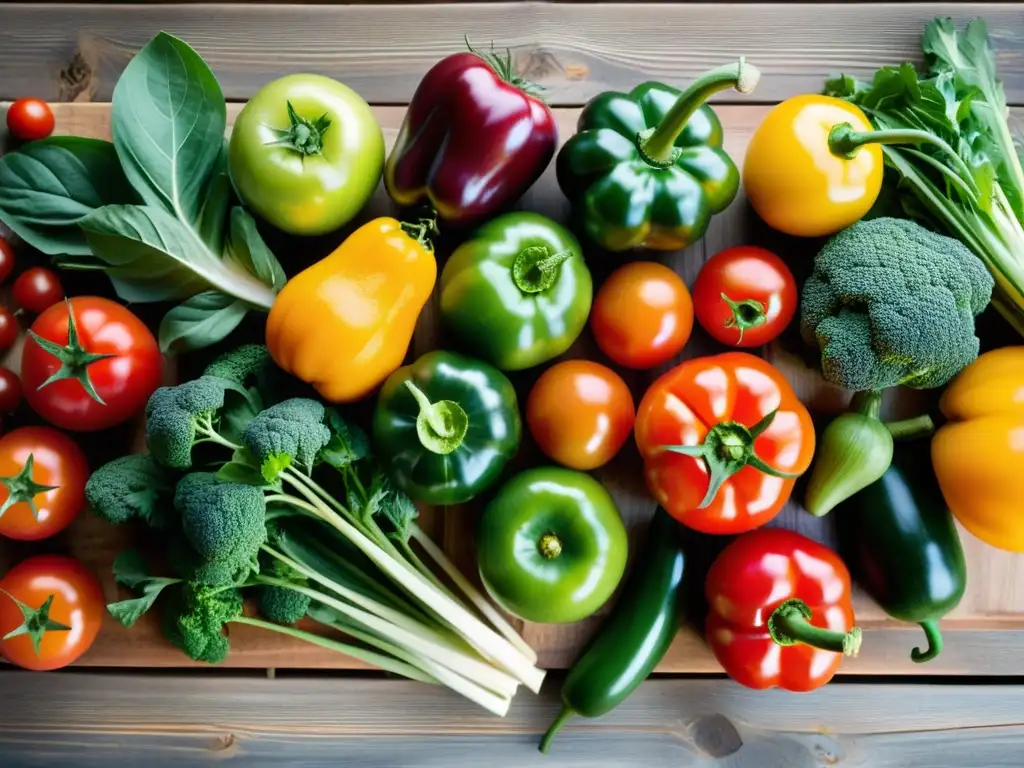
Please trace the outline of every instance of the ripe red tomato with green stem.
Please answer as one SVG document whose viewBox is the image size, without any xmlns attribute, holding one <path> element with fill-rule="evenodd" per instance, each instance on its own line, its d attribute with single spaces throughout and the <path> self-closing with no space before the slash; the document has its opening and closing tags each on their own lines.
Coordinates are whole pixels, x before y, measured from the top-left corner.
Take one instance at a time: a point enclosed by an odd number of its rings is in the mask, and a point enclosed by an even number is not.
<svg viewBox="0 0 1024 768">
<path fill-rule="evenodd" d="M 0 306 L 0 352 L 9 349 L 16 343 L 19 333 L 19 325 L 17 320 L 7 307 Z"/>
<path fill-rule="evenodd" d="M 145 324 L 125 307 L 104 297 L 73 297 L 50 307 L 37 318 L 30 329 L 23 351 L 21 371 L 25 399 L 38 414 L 54 425 L 72 431 L 94 431 L 108 428 L 121 423 L 141 412 L 161 381 L 163 360 L 156 340 Z"/>
<path fill-rule="evenodd" d="M 31 267 L 16 278 L 12 288 L 12 295 L 16 304 L 26 311 L 35 314 L 41 313 L 65 297 L 64 290 L 57 275 L 51 270 L 41 267 Z"/>
<path fill-rule="evenodd" d="M 69 436 L 49 427 L 32 427 L 15 429 L 0 438 L 0 535 L 23 541 L 33 541 L 47 538 L 67 528 L 85 506 L 84 488 L 89 476 L 88 462 L 83 451 Z"/>
<path fill-rule="evenodd" d="M 55 124 L 55 119 L 52 111 L 47 102 L 37 98 L 21 98 L 12 103 L 8 110 L 6 120 L 8 128 L 15 137 L 24 141 L 31 141 L 46 138 L 52 134 Z"/>
<path fill-rule="evenodd" d="M 102 589 L 97 577 L 78 561 L 67 556 L 41 555 L 22 561 L 0 580 L 0 655 L 12 663 L 28 670 L 47 671 L 65 667 L 80 658 L 93 644 L 101 627 L 105 610 Z"/>
<path fill-rule="evenodd" d="M 791 271 L 777 255 L 765 249 L 754 246 L 736 246 L 719 252 L 703 265 L 692 288 L 696 318 L 706 332 L 719 342 L 735 347 L 749 348 L 764 345 L 778 337 L 794 318 L 799 302 L 796 282 Z"/>
<path fill-rule="evenodd" d="M 12 245 L 4 238 L 0 236 L 0 283 L 3 283 L 10 276 L 15 264 L 15 253 Z"/>
<path fill-rule="evenodd" d="M 15 410 L 21 402 L 22 396 L 22 387 L 20 379 L 14 372 L 5 367 L 0 367 L 0 413 L 9 413 Z"/>
</svg>

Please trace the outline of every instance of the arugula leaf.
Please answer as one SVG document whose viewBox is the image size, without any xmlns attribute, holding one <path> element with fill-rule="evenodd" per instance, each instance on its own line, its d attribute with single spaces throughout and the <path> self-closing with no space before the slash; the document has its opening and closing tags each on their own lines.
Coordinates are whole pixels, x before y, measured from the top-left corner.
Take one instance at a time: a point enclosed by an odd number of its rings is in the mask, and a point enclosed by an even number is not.
<svg viewBox="0 0 1024 768">
<path fill-rule="evenodd" d="M 77 137 L 60 136 L 27 143 L 17 150 L 0 157 L 0 219 L 13 231 L 33 247 L 49 255 L 90 256 L 91 250 L 78 224 L 84 217 L 107 204 L 134 203 L 139 199 L 122 172 L 113 143 L 101 140 Z"/>
<path fill-rule="evenodd" d="M 369 440 L 365 432 L 357 426 L 352 425 L 345 421 L 335 408 L 326 408 L 326 423 L 331 432 L 330 441 L 320 450 L 319 455 L 320 460 L 336 468 L 341 469 L 353 464 L 369 455 L 370 449 Z"/>
<path fill-rule="evenodd" d="M 171 310 L 163 317 L 158 333 L 161 350 L 165 352 L 182 352 L 211 345 L 227 337 L 242 321 L 249 310 L 245 303 L 224 293 L 210 290 L 197 294 Z"/>
<path fill-rule="evenodd" d="M 106 609 L 119 623 L 129 628 L 152 607 L 163 590 L 167 587 L 182 582 L 179 578 L 152 577 L 148 573 L 144 559 L 137 550 L 126 550 L 118 555 L 115 559 L 112 570 L 116 582 L 132 590 L 143 593 L 138 597 L 109 604 Z"/>
</svg>

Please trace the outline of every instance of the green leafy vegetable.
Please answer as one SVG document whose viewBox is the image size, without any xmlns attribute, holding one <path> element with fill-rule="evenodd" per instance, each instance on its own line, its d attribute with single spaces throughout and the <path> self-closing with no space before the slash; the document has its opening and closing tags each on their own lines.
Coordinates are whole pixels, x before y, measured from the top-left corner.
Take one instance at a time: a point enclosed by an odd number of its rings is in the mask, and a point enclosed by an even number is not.
<svg viewBox="0 0 1024 768">
<path fill-rule="evenodd" d="M 137 550 L 127 550 L 116 556 L 112 569 L 115 580 L 119 584 L 141 594 L 137 597 L 109 604 L 106 609 L 120 623 L 126 627 L 130 627 L 153 606 L 158 597 L 166 587 L 180 583 L 181 579 L 174 578 L 152 577 L 148 575 L 144 559 Z"/>
</svg>

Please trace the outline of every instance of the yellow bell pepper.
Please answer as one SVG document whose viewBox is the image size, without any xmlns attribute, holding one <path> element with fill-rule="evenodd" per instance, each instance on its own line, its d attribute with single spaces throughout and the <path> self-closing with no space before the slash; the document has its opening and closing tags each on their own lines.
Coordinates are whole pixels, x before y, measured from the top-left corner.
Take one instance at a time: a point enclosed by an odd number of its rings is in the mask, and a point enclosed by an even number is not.
<svg viewBox="0 0 1024 768">
<path fill-rule="evenodd" d="M 428 237 L 433 223 L 405 224 L 391 217 L 379 217 L 358 228 L 330 255 L 292 278 L 281 291 L 269 313 L 265 337 L 270 354 L 280 368 L 313 385 L 325 400 L 338 403 L 359 400 L 374 391 L 404 360 L 420 313 L 436 283 L 437 265 Z"/>
<path fill-rule="evenodd" d="M 997 349 L 983 354 L 956 377 L 940 398 L 940 410 L 949 421 L 936 432 L 931 445 L 932 462 L 944 497 L 953 514 L 968 531 L 993 547 L 1016 552 L 1024 552 L 1024 378 L 1024 345 Z"/>
</svg>

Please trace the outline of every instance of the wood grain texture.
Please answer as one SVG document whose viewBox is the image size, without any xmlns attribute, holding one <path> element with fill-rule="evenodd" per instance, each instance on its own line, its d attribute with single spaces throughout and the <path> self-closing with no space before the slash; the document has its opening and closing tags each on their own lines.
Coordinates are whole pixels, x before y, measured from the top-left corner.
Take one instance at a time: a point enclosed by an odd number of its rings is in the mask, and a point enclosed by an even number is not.
<svg viewBox="0 0 1024 768">
<path fill-rule="evenodd" d="M 867 632 L 860 657 L 843 662 L 844 674 L 1018 674 L 1024 646 L 1024 571 L 1020 557 L 990 548 L 962 531 L 970 575 L 968 592 L 958 609 L 944 623 L 947 640 L 943 655 L 925 666 L 909 662 L 909 651 L 924 639 L 917 626 L 894 623 L 866 595 L 858 594 L 855 605 L 858 622 Z M 685 251 L 661 256 L 650 254 L 676 269 L 690 285 L 705 259 L 727 246 L 756 241 L 788 256 L 793 264 L 810 263 L 812 244 L 772 234 L 753 214 L 741 195 L 727 211 L 713 220 L 705 239 Z M 162 640 L 155 617 L 146 617 L 130 631 L 108 618 L 102 634 L 80 664 L 88 666 L 178 667 L 194 665 Z M 233 651 L 226 666 L 294 668 L 362 666 L 351 659 L 249 627 L 231 627 Z M 107 599 L 119 595 L 108 568 L 117 552 L 137 542 L 143 533 L 134 529 L 115 529 L 85 514 L 55 544 L 83 560 L 102 577 Z M 642 480 L 642 463 L 631 440 L 614 461 L 593 473 L 613 494 L 635 545 L 655 507 Z M 541 665 L 551 669 L 569 667 L 611 606 L 611 602 L 594 617 L 566 626 L 528 624 L 523 629 L 524 638 L 539 651 Z M 847 395 L 825 384 L 817 373 L 804 363 L 793 340 L 785 337 L 762 352 L 782 369 L 803 400 L 820 413 L 844 408 Z M 445 515 L 422 507 L 424 527 L 437 539 L 465 573 L 475 578 L 474 531 L 481 504 L 450 508 Z M 682 631 L 658 670 L 662 672 L 715 672 L 721 670 L 698 633 L 688 626 Z M 62 104 L 55 107 L 60 132 L 109 138 L 109 105 Z M 722 106 L 717 110 L 726 127 L 727 151 L 740 162 L 751 134 L 769 108 Z M 566 222 L 570 211 L 550 169 L 518 205 Z M 815 519 L 792 503 L 773 524 L 788 526 L 829 544 L 835 543 L 830 519 Z M 413 358 L 448 341 L 437 323 L 437 292 L 420 317 L 411 352 Z M 340 236 L 303 241 L 303 254 L 277 249 L 290 270 L 289 258 L 315 259 L 332 249 Z M 648 372 L 621 371 L 638 403 L 649 382 L 675 362 Z M 138 444 L 138 430 L 126 429 L 120 441 L 110 440 L 93 459 L 98 462 Z M 723 350 L 697 327 L 680 359 Z M 920 407 L 920 395 L 904 391 L 886 401 L 889 414 L 910 414 Z M 401 107 L 376 107 L 375 112 L 391 143 L 404 113 Z M 588 256 L 597 285 L 622 258 L 591 251 Z M 604 359 L 587 331 L 563 357 Z M 394 211 L 383 191 L 379 190 L 358 221 Z M 697 542 L 691 554 L 699 587 L 701 563 L 712 556 L 705 539 Z M 522 403 L 540 369 L 512 375 Z M 27 550 L 0 542 L 0 573 Z M 560 108 L 556 113 L 563 138 L 571 134 L 578 111 Z M 538 462 L 538 454 L 527 436 L 518 466 Z M 437 255 L 443 262 L 452 244 L 440 244 Z M 229 105 L 229 122 L 237 115 L 241 105 Z"/>
<path fill-rule="evenodd" d="M 872 685 L 833 684 L 806 696 L 777 691 L 753 692 L 725 680 L 649 680 L 616 710 L 598 719 L 569 721 L 545 758 L 535 746 L 559 708 L 558 679 L 552 677 L 539 696 L 519 695 L 506 718 L 491 717 L 444 689 L 402 681 L 287 677 L 273 680 L 232 677 L 163 676 L 143 679 L 133 675 L 51 674 L 42 690 L 35 675 L 0 672 L 5 708 L 0 724 L 0 764 L 26 768 L 71 762 L 83 768 L 117 765 L 190 766 L 228 759 L 247 765 L 434 766 L 448 768 L 487 765 L 542 766 L 617 766 L 640 768 L 669 765 L 742 768 L 842 766 L 880 768 L 981 766 L 999 768 L 1019 765 L 1019 741 L 1024 735 L 1024 686 Z"/>
<path fill-rule="evenodd" d="M 161 29 L 183 37 L 209 61 L 229 99 L 244 100 L 272 78 L 298 71 L 316 71 L 346 82 L 372 103 L 407 103 L 422 75 L 441 57 L 462 48 L 464 34 L 479 45 L 511 46 L 523 74 L 545 86 L 552 105 L 579 105 L 603 89 L 630 89 L 647 78 L 680 85 L 708 68 L 743 54 L 765 73 L 761 84 L 750 98 L 721 93 L 719 100 L 775 101 L 801 92 L 820 92 L 825 77 L 840 71 L 866 76 L 881 65 L 921 59 L 919 39 L 926 22 L 936 15 L 950 15 L 960 22 L 981 14 L 988 20 L 1010 103 L 1024 103 L 1024 18 L 1015 4 L 983 3 L 810 4 L 646 3 L 484 3 L 281 6 L 273 5 L 139 5 L 127 12 L 124 5 L 87 4 L 67 5 L 0 3 L 0 46 L 5 74 L 0 82 L 0 99 L 30 94 L 51 100 L 103 101 L 109 98 L 118 75 L 134 52 Z"/>
</svg>

